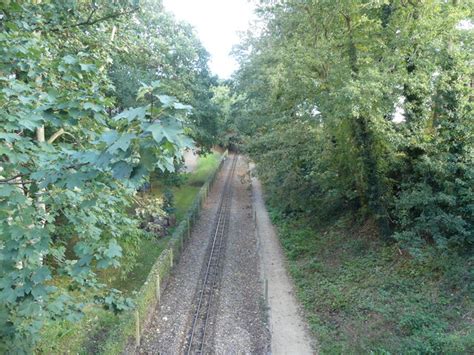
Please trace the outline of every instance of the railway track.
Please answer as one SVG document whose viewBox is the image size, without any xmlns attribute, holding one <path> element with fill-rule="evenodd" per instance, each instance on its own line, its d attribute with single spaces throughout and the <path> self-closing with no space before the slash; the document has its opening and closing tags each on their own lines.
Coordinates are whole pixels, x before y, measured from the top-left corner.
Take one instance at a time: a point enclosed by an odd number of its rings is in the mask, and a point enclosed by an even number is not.
<svg viewBox="0 0 474 355">
<path fill-rule="evenodd" d="M 232 180 L 238 159 L 236 154 L 232 161 L 230 170 L 226 179 L 222 195 L 217 212 L 217 221 L 212 234 L 212 243 L 207 256 L 208 258 L 205 271 L 201 282 L 201 286 L 197 294 L 195 305 L 195 310 L 187 339 L 185 354 L 202 354 L 205 350 L 208 333 L 209 321 L 219 282 L 219 278 L 222 267 L 222 256 L 225 243 L 228 226 L 232 196 Z"/>
</svg>

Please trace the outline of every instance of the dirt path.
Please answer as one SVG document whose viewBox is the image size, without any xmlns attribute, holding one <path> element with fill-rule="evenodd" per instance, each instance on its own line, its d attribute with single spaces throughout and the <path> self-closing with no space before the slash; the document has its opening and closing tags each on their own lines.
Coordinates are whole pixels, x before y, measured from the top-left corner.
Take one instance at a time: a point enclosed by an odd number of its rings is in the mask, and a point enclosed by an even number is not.
<svg viewBox="0 0 474 355">
<path fill-rule="evenodd" d="M 271 345 L 272 353 L 276 355 L 285 354 L 311 354 L 315 352 L 312 348 L 310 339 L 306 325 L 301 315 L 297 301 L 294 294 L 294 287 L 287 272 L 286 263 L 277 235 L 271 222 L 263 200 L 261 184 L 256 178 L 252 178 L 253 196 L 254 207 L 256 211 L 257 229 L 260 240 L 260 251 L 263 275 L 268 281 L 268 293 L 269 321 L 271 333 Z"/>
<path fill-rule="evenodd" d="M 264 313 L 262 309 L 262 291 L 259 258 L 257 251 L 257 241 L 253 228 L 252 219 L 250 179 L 246 178 L 249 166 L 243 159 L 239 159 L 235 173 L 231 181 L 233 189 L 229 227 L 222 263 L 222 274 L 209 324 L 208 338 L 210 353 L 264 353 L 270 343 L 264 320 Z M 210 242 L 216 222 L 216 215 L 226 176 L 229 171 L 230 163 L 229 158 L 220 174 L 217 182 L 212 190 L 194 230 L 177 266 L 172 275 L 157 307 L 142 337 L 142 343 L 139 354 L 176 354 L 185 352 L 190 327 L 194 312 L 196 298 L 205 269 L 205 260 L 210 248 Z"/>
<path fill-rule="evenodd" d="M 185 151 L 184 156 L 184 162 L 185 172 L 191 173 L 192 172 L 196 169 L 199 156 L 194 150 L 189 149 Z"/>
</svg>

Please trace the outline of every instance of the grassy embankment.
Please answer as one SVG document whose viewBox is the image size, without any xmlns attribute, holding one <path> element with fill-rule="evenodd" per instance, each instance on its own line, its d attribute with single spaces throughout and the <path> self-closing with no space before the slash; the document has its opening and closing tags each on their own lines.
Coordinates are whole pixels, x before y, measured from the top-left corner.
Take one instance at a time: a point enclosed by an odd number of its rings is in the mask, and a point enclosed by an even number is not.
<svg viewBox="0 0 474 355">
<path fill-rule="evenodd" d="M 313 335 L 319 344 L 320 352 L 324 354 L 356 353 L 367 354 L 421 354 L 436 353 L 457 354 L 474 353 L 473 300 L 473 257 L 448 255 L 416 260 L 400 251 L 396 245 L 387 245 L 380 242 L 370 224 L 356 227 L 347 218 L 322 227 L 310 227 L 308 220 L 291 220 L 274 211 L 272 217 L 289 261 L 290 272 L 296 284 L 298 296 L 303 305 Z"/>
<path fill-rule="evenodd" d="M 98 347 L 104 336 L 105 330 L 114 326 L 118 319 L 113 313 L 93 305 L 86 307 L 86 314 L 81 321 L 73 323 L 66 321 L 51 322 L 44 330 L 37 352 L 46 354 L 69 353 L 85 353 L 96 352 Z M 121 291 L 125 294 L 131 296 L 139 289 L 145 281 L 151 268 L 166 246 L 169 236 L 159 239 L 152 238 L 141 240 L 139 247 L 135 265 L 125 278 L 120 278 L 118 270 L 110 270 L 99 275 L 101 281 Z M 219 163 L 220 154 L 215 153 L 199 158 L 195 172 L 188 173 L 184 183 L 180 187 L 172 187 L 177 224 L 185 216 L 201 187 L 217 167 Z M 161 195 L 164 189 L 159 182 L 154 181 L 151 194 Z"/>
<path fill-rule="evenodd" d="M 199 157 L 195 171 L 186 174 L 185 182 L 181 186 L 172 188 L 176 219 L 176 225 L 178 225 L 182 218 L 186 215 L 201 187 L 212 173 L 217 167 L 219 163 L 220 154 L 214 153 L 206 156 Z M 144 239 L 140 246 L 137 259 L 137 264 L 126 279 L 115 278 L 111 286 L 125 292 L 132 292 L 139 289 L 145 281 L 152 266 L 165 247 L 169 237 L 165 237 L 158 240 Z M 159 181 L 152 181 L 152 187 L 151 194 L 161 197 L 165 189 Z M 172 234 L 173 228 L 168 232 L 168 236 Z"/>
</svg>

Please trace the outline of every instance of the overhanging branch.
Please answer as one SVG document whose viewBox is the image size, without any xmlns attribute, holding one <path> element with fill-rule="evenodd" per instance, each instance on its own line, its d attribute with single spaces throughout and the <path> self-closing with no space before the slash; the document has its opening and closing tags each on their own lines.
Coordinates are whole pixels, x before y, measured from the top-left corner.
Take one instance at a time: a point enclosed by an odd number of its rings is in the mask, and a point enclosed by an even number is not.
<svg viewBox="0 0 474 355">
<path fill-rule="evenodd" d="M 136 12 L 140 8 L 136 7 L 126 11 L 122 11 L 111 13 L 95 19 L 92 19 L 93 16 L 96 10 L 97 9 L 94 9 L 85 21 L 80 22 L 66 26 L 51 29 L 52 32 L 57 32 L 66 29 L 83 26 L 90 26 L 96 24 L 100 22 L 130 14 Z"/>
</svg>

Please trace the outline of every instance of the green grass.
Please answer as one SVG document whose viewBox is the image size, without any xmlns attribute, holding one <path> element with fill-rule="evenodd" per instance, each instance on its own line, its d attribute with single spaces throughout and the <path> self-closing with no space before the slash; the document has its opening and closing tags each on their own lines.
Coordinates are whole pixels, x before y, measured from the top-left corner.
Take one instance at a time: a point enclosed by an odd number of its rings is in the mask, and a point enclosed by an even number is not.
<svg viewBox="0 0 474 355">
<path fill-rule="evenodd" d="M 105 333 L 104 330 L 118 323 L 118 318 L 112 313 L 97 306 L 93 306 L 85 310 L 85 315 L 79 322 L 57 321 L 51 321 L 45 326 L 42 334 L 41 341 L 38 345 L 35 353 L 40 354 L 89 354 L 95 352 L 96 344 L 100 342 Z"/>
<path fill-rule="evenodd" d="M 273 219 L 278 228 L 281 241 L 289 261 L 290 272 L 296 284 L 298 297 L 304 306 L 309 325 L 322 354 L 358 353 L 395 354 L 426 354 L 445 353 L 454 354 L 473 353 L 474 343 L 472 312 L 474 308 L 472 287 L 474 258 L 447 255 L 419 261 L 401 253 L 396 246 L 381 244 L 369 224 L 353 229 L 348 221 L 340 221 L 324 228 L 310 228 L 306 221 L 285 219 L 275 211 Z"/>
<path fill-rule="evenodd" d="M 184 217 L 191 206 L 196 196 L 200 189 L 200 187 L 186 185 L 181 187 L 173 189 L 174 200 L 176 209 L 175 211 L 177 222 L 181 221 L 183 217 Z"/>
<path fill-rule="evenodd" d="M 216 170 L 219 164 L 221 154 L 217 153 L 212 153 L 205 156 L 199 158 L 195 171 L 190 174 L 187 184 L 193 186 L 201 186 L 205 183 L 208 178 L 212 173 L 212 172 Z"/>
<path fill-rule="evenodd" d="M 212 153 L 205 156 L 199 156 L 196 168 L 192 173 L 185 173 L 185 182 L 180 186 L 171 188 L 173 193 L 176 218 L 178 224 L 190 208 L 202 185 L 206 182 L 209 177 L 218 167 L 221 155 L 218 153 Z M 165 189 L 165 187 L 158 181 L 152 181 L 152 193 L 158 195 L 162 195 Z"/>
<path fill-rule="evenodd" d="M 219 164 L 220 154 L 214 153 L 206 156 L 198 158 L 197 166 L 195 171 L 187 174 L 186 182 L 180 186 L 172 188 L 174 199 L 176 219 L 177 225 L 187 213 L 191 206 L 202 185 L 206 182 L 208 178 L 215 170 Z M 113 287 L 128 293 L 138 290 L 144 283 L 148 274 L 156 260 L 165 248 L 170 237 L 166 237 L 158 240 L 154 239 L 144 239 L 139 247 L 136 265 L 131 271 L 126 278 L 116 278 L 109 284 Z M 153 194 L 157 194 L 161 195 L 163 192 L 163 187 L 157 182 L 153 182 Z M 174 231 L 171 229 L 168 234 L 169 236 Z"/>
<path fill-rule="evenodd" d="M 168 236 L 160 239 L 143 239 L 140 244 L 138 250 L 136 262 L 133 269 L 129 272 L 127 276 L 123 278 L 119 277 L 116 277 L 109 283 L 110 287 L 118 289 L 129 295 L 134 291 L 137 291 L 144 283 L 152 266 L 165 248 L 170 237 Z"/>
<path fill-rule="evenodd" d="M 81 321 L 74 323 L 66 321 L 51 321 L 44 329 L 41 341 L 38 345 L 36 353 L 43 354 L 55 354 L 64 353 L 79 354 L 96 353 L 100 347 L 101 342 L 106 336 L 108 331 L 118 324 L 120 318 L 98 306 L 88 306 Z M 139 245 L 135 264 L 133 268 L 124 278 L 120 278 L 120 270 L 107 270 L 98 274 L 100 281 L 122 291 L 127 295 L 132 296 L 134 292 L 139 290 L 145 281 L 152 267 L 166 246 L 170 236 L 161 239 L 149 238 L 142 239 Z M 177 225 L 189 210 L 201 187 L 218 166 L 221 154 L 213 153 L 203 157 L 199 157 L 196 170 L 188 174 L 184 184 L 173 189 Z M 161 195 L 164 189 L 159 182 L 154 181 L 152 193 Z M 174 231 L 170 229 L 169 236 Z M 88 295 L 84 295 L 85 300 Z"/>
</svg>

